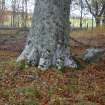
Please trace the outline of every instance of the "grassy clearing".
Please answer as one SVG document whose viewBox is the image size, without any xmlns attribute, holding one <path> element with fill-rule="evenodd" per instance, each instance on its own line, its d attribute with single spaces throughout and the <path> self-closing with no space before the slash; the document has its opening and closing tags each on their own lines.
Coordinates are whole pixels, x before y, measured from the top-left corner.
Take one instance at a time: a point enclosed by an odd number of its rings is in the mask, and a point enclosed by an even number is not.
<svg viewBox="0 0 105 105">
<path fill-rule="evenodd" d="M 0 35 L 15 35 L 17 33 L 17 29 L 0 29 Z"/>
<path fill-rule="evenodd" d="M 93 28 L 93 31 L 90 27 L 88 30 L 80 30 L 72 32 L 71 33 L 70 35 L 73 37 L 77 38 L 81 37 L 88 38 L 96 37 L 104 35 L 105 37 L 105 26 L 101 26 L 99 27 Z"/>
<path fill-rule="evenodd" d="M 92 27 L 92 19 L 87 18 L 83 18 L 82 25 L 83 27 L 87 27 L 88 24 L 88 27 Z M 70 21 L 72 26 L 76 27 L 80 27 L 80 19 L 75 18 L 71 18 Z M 93 20 L 93 25 L 95 28 L 95 20 Z"/>
</svg>

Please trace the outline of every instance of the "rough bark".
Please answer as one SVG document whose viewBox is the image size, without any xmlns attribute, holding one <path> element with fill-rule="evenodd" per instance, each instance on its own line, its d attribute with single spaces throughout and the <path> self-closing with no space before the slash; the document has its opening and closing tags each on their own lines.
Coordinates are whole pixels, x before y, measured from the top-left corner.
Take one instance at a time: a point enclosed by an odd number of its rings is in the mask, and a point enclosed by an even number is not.
<svg viewBox="0 0 105 105">
<path fill-rule="evenodd" d="M 77 65 L 74 60 L 73 61 L 68 45 L 69 47 L 69 20 L 70 0 L 36 0 L 32 23 L 32 27 L 31 28 L 30 33 L 28 36 L 25 48 L 21 54 L 18 58 L 17 61 L 22 61 L 20 60 L 26 59 L 29 63 L 33 65 L 38 66 L 38 68 L 43 69 L 41 70 L 47 69 L 51 66 L 55 66 L 59 69 L 63 68 L 64 67 L 77 67 Z"/>
</svg>

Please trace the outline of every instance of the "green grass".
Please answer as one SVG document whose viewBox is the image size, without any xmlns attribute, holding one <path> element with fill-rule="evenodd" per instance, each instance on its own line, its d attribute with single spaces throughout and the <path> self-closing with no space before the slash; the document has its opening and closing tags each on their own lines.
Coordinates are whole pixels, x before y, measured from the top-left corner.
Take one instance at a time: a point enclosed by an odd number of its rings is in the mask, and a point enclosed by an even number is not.
<svg viewBox="0 0 105 105">
<path fill-rule="evenodd" d="M 71 26 L 78 27 L 80 27 L 80 19 L 72 18 L 70 19 L 71 23 Z M 87 19 L 89 18 L 85 19 L 85 17 L 82 22 L 83 27 L 87 27 L 87 23 L 88 25 L 88 27 L 92 27 L 92 19 Z M 95 27 L 95 21 L 94 19 L 93 24 Z"/>
<path fill-rule="evenodd" d="M 80 27 L 80 19 L 75 18 L 71 17 L 70 19 L 72 26 L 79 27 Z M 81 23 L 83 23 L 83 27 L 87 27 L 87 23 L 88 25 L 88 27 L 92 27 L 92 19 L 87 18 L 83 18 L 83 22 Z M 8 20 L 4 22 L 4 24 L 10 26 L 11 24 L 11 20 L 9 18 Z M 31 20 L 27 20 L 27 26 L 29 26 L 30 28 L 31 24 Z M 95 21 L 94 19 L 93 24 L 95 27 Z M 20 24 L 19 24 L 20 26 L 22 25 Z M 17 22 L 16 24 L 18 24 Z M 21 21 L 20 22 L 21 24 Z"/>
</svg>

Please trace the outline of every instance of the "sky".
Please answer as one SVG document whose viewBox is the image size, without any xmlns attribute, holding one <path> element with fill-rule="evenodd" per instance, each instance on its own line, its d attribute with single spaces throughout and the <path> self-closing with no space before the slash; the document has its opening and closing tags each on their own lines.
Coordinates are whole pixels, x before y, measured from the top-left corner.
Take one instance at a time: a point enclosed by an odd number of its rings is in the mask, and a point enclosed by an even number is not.
<svg viewBox="0 0 105 105">
<path fill-rule="evenodd" d="M 29 0 L 29 2 L 28 2 L 28 12 L 31 12 L 32 13 L 34 8 L 34 2 L 35 0 Z M 80 16 L 80 8 L 74 9 L 73 7 L 71 11 L 71 16 L 77 16 L 78 17 Z M 11 6 L 11 0 L 6 0 L 6 4 L 7 6 L 10 9 Z M 91 18 L 93 16 L 88 12 L 88 14 L 85 14 L 84 12 L 83 17 L 88 17 L 88 18 Z M 21 0 L 18 1 L 21 1 Z M 84 14 L 85 14 L 85 15 Z"/>
<path fill-rule="evenodd" d="M 34 6 L 34 0 L 29 0 L 28 5 L 28 12 L 33 12 Z M 11 5 L 11 1 L 13 0 L 5 0 L 6 2 L 7 7 L 10 9 Z M 18 0 L 20 1 L 22 0 Z"/>
</svg>

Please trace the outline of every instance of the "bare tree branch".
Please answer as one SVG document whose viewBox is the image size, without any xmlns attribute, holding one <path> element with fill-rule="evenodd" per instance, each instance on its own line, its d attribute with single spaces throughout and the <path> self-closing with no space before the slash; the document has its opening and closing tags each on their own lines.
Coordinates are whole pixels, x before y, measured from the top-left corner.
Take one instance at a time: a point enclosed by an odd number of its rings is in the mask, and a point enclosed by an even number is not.
<svg viewBox="0 0 105 105">
<path fill-rule="evenodd" d="M 96 15 L 95 16 L 94 12 L 92 12 L 92 9 L 88 1 L 89 0 L 85 0 L 87 4 L 89 10 L 91 14 L 95 17 Z"/>
</svg>

